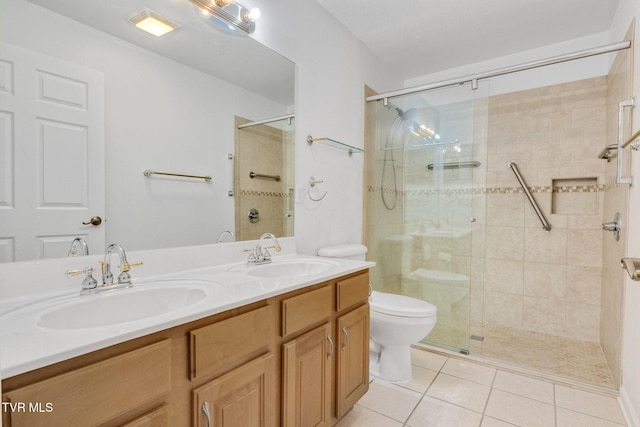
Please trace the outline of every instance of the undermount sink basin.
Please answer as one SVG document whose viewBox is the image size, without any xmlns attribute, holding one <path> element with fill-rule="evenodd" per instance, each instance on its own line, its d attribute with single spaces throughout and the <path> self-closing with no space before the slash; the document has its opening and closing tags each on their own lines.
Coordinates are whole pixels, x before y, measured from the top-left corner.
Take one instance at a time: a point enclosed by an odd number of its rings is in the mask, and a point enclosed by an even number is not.
<svg viewBox="0 0 640 427">
<path fill-rule="evenodd" d="M 280 261 L 276 263 L 262 265 L 251 268 L 248 269 L 247 274 L 255 277 L 268 278 L 298 277 L 303 276 L 307 276 L 322 273 L 337 265 L 332 262 L 316 260 L 306 260 L 302 261 L 298 260 L 293 261 Z"/>
<path fill-rule="evenodd" d="M 120 289 L 115 291 L 77 297 L 76 301 L 58 307 L 43 314 L 38 321 L 39 326 L 49 329 L 75 329 L 92 328 L 117 324 L 144 319 L 168 313 L 194 304 L 204 299 L 209 294 L 206 286 L 183 285 L 177 286 L 172 286 Z"/>
</svg>

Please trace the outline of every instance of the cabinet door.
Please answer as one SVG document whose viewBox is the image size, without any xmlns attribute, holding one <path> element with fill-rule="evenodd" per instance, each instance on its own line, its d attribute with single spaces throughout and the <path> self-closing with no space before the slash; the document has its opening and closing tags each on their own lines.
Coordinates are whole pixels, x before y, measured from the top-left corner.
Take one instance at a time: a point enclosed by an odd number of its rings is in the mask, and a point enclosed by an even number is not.
<svg viewBox="0 0 640 427">
<path fill-rule="evenodd" d="M 282 426 L 290 427 L 331 426 L 331 364 L 333 360 L 333 344 L 330 323 L 327 323 L 283 345 L 283 401 Z"/>
<path fill-rule="evenodd" d="M 193 413 L 194 426 L 203 427 L 275 427 L 275 397 L 273 355 L 269 354 L 244 364 L 224 375 L 209 382 L 193 391 L 194 415 Z"/>
<path fill-rule="evenodd" d="M 336 417 L 339 419 L 352 408 L 355 403 L 367 392 L 369 384 L 369 305 L 366 304 L 342 316 L 337 319 L 339 341 L 337 353 Z"/>
</svg>

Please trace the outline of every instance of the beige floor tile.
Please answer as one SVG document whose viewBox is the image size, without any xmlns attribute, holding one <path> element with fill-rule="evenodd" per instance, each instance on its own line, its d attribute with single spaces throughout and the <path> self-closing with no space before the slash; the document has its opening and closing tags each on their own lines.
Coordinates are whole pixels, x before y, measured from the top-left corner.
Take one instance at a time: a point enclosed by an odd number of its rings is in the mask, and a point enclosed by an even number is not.
<svg viewBox="0 0 640 427">
<path fill-rule="evenodd" d="M 513 424 L 502 421 L 491 417 L 485 416 L 484 415 L 482 422 L 481 427 L 518 427 Z"/>
<path fill-rule="evenodd" d="M 505 391 L 554 405 L 554 391 L 553 384 L 521 375 L 511 373 L 503 371 L 498 371 L 493 387 Z"/>
<path fill-rule="evenodd" d="M 542 402 L 499 390 L 493 389 L 484 415 L 520 426 L 535 427 L 549 427 L 555 425 L 555 411 L 553 405 Z"/>
<path fill-rule="evenodd" d="M 451 358 L 450 357 L 441 370 L 440 372 L 453 376 L 488 386 L 492 385 L 496 373 L 496 369 L 466 360 Z"/>
<path fill-rule="evenodd" d="M 625 421 L 616 399 L 563 386 L 555 385 L 555 391 L 556 405 L 560 407 L 612 421 L 618 423 L 623 424 Z"/>
<path fill-rule="evenodd" d="M 411 416 L 406 425 L 412 427 L 479 427 L 482 415 L 478 413 L 440 400 L 425 396 Z"/>
<path fill-rule="evenodd" d="M 441 373 L 436 378 L 426 394 L 428 396 L 448 402 L 477 412 L 482 413 L 485 407 L 490 390 L 490 387 Z"/>
<path fill-rule="evenodd" d="M 421 349 L 411 348 L 412 364 L 418 366 L 429 369 L 435 371 L 439 371 L 443 367 L 449 357 Z"/>
<path fill-rule="evenodd" d="M 405 422 L 420 400 L 423 394 L 411 390 L 394 385 L 388 384 L 381 384 L 375 381 L 370 384 L 369 391 L 362 397 L 358 403 L 361 406 L 398 421 Z"/>
<path fill-rule="evenodd" d="M 357 405 L 334 427 L 400 427 L 404 425 L 402 423 Z"/>
<path fill-rule="evenodd" d="M 626 424 L 619 424 L 614 422 L 573 411 L 558 407 L 556 410 L 557 422 L 556 426 L 559 427 L 620 427 Z"/>
<path fill-rule="evenodd" d="M 399 384 L 399 386 L 421 393 L 424 393 L 432 383 L 438 373 L 435 371 L 417 366 L 413 365 L 412 368 L 412 381 L 404 384 Z"/>
</svg>

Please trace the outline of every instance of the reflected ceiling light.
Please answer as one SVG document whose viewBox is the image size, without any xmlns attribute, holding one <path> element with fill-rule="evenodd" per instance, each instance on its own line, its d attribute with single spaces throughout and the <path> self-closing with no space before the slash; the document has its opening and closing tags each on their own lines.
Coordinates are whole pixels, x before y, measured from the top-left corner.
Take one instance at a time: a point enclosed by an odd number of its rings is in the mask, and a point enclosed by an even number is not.
<svg viewBox="0 0 640 427">
<path fill-rule="evenodd" d="M 158 37 L 163 35 L 181 26 L 180 25 L 162 16 L 155 12 L 145 8 L 145 9 L 129 19 L 136 27 L 146 32 Z"/>
<path fill-rule="evenodd" d="M 236 33 L 243 32 L 247 34 L 253 33 L 255 29 L 255 22 L 260 16 L 260 10 L 257 8 L 249 9 L 232 0 L 190 0 L 199 10 L 201 16 L 210 24 L 227 32 Z"/>
</svg>

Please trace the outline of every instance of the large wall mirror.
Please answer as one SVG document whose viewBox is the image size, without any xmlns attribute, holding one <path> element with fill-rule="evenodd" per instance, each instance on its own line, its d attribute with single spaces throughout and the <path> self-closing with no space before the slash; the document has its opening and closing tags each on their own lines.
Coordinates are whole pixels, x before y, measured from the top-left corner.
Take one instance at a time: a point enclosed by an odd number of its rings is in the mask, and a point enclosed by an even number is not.
<svg viewBox="0 0 640 427">
<path fill-rule="evenodd" d="M 274 232 L 278 236 L 293 235 L 293 128 L 295 64 L 249 37 L 229 34 L 208 24 L 188 0 L 0 0 L 1 18 L 0 39 L 0 90 L 0 111 L 0 225 L 0 259 L 5 262 L 66 256 L 74 236 L 88 239 L 90 253 L 104 253 L 104 244 L 119 243 L 128 251 L 215 243 L 221 235 L 224 242 L 231 240 L 229 230 L 240 240 L 256 239 L 262 231 Z M 141 31 L 127 20 L 147 8 L 181 25 L 177 30 L 158 38 Z M 43 106 L 25 107 L 31 116 L 21 121 L 21 102 L 13 99 L 23 84 L 32 87 Z M 208 180 L 151 173 L 146 171 L 212 177 Z M 101 117 L 73 122 L 87 110 Z M 90 139 L 97 134 L 98 150 L 93 154 Z M 27 199 L 34 214 L 19 211 Z M 93 216 L 103 219 L 100 225 L 90 224 Z M 33 146 L 31 151 L 22 151 L 26 141 Z M 98 199 L 95 209 L 86 205 Z M 94 193 L 90 185 L 97 183 L 98 191 Z M 258 210 L 258 220 L 249 213 Z M 55 230 L 63 223 L 67 229 Z M 27 170 L 33 178 L 23 177 Z"/>
</svg>

